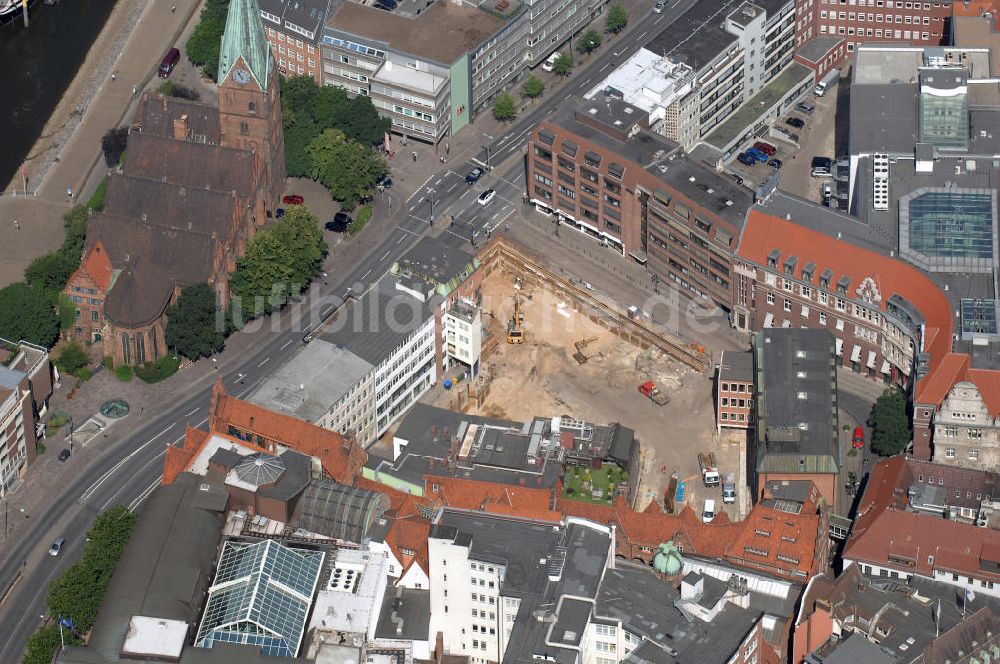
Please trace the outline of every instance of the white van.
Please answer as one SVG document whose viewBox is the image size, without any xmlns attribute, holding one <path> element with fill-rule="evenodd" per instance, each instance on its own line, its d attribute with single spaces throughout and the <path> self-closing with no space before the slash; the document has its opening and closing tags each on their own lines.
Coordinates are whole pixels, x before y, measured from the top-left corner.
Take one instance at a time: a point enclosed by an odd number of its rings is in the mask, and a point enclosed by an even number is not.
<svg viewBox="0 0 1000 664">
<path fill-rule="evenodd" d="M 560 53 L 559 51 L 555 51 L 542 63 L 541 67 L 544 71 L 549 72 L 553 71 L 554 65 L 555 60 L 559 57 Z"/>
<path fill-rule="evenodd" d="M 714 520 L 716 513 L 716 505 L 714 499 L 705 499 L 702 517 L 703 523 L 709 523 Z"/>
</svg>

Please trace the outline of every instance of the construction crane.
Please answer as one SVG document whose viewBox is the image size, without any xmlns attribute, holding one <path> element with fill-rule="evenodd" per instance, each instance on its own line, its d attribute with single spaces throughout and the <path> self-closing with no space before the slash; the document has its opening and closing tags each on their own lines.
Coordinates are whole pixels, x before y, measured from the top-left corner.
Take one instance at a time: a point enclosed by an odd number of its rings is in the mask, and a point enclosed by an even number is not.
<svg viewBox="0 0 1000 664">
<path fill-rule="evenodd" d="M 507 342 L 511 344 L 522 344 L 524 340 L 523 322 L 524 316 L 520 309 L 520 300 L 516 295 L 514 298 L 514 310 L 512 318 L 508 321 L 507 336 Z"/>
</svg>

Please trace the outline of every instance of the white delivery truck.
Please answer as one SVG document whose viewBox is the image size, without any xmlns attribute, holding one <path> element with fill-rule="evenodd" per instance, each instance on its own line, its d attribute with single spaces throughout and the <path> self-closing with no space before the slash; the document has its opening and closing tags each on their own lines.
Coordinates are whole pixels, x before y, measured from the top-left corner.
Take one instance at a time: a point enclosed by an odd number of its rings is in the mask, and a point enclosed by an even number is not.
<svg viewBox="0 0 1000 664">
<path fill-rule="evenodd" d="M 840 73 L 838 69 L 833 69 L 826 74 L 819 82 L 814 89 L 814 95 L 821 98 L 839 79 Z"/>
</svg>

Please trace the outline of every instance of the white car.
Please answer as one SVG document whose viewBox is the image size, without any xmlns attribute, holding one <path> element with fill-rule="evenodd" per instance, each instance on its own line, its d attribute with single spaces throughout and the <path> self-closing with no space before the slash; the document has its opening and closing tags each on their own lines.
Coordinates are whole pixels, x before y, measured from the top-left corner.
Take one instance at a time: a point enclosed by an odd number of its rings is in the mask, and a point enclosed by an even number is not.
<svg viewBox="0 0 1000 664">
<path fill-rule="evenodd" d="M 60 555 L 61 552 L 65 544 L 65 538 L 58 538 L 53 542 L 48 551 L 49 555 L 54 557 Z"/>
<path fill-rule="evenodd" d="M 496 191 L 493 189 L 488 189 L 481 194 L 478 198 L 478 203 L 484 206 L 488 205 L 496 196 Z"/>
<path fill-rule="evenodd" d="M 654 14 L 658 14 L 662 13 L 665 8 L 665 2 L 659 0 L 655 5 L 652 11 Z"/>
<path fill-rule="evenodd" d="M 705 499 L 702 517 L 702 521 L 705 523 L 709 523 L 714 520 L 716 513 L 716 505 L 714 499 Z"/>
<path fill-rule="evenodd" d="M 553 71 L 554 67 L 554 61 L 558 58 L 560 53 L 559 51 L 555 51 L 542 63 L 541 67 L 544 71 L 549 72 Z"/>
</svg>

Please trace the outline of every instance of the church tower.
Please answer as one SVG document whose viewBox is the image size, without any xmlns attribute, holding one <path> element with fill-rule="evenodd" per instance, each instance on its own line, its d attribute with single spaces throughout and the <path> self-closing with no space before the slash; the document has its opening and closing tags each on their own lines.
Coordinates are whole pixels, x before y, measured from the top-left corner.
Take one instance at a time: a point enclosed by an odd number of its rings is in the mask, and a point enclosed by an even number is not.
<svg viewBox="0 0 1000 664">
<path fill-rule="evenodd" d="M 265 33 L 257 0 L 231 0 L 221 45 L 218 74 L 220 115 L 223 146 L 255 151 L 264 162 L 268 210 L 275 209 L 284 186 L 285 170 L 283 132 L 279 90 L 278 70 Z"/>
</svg>

